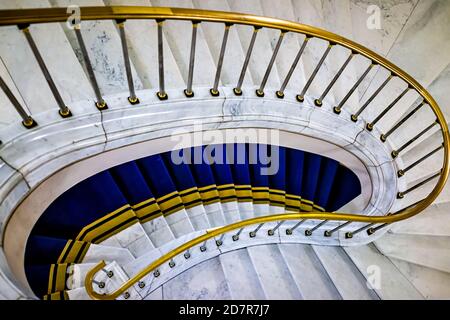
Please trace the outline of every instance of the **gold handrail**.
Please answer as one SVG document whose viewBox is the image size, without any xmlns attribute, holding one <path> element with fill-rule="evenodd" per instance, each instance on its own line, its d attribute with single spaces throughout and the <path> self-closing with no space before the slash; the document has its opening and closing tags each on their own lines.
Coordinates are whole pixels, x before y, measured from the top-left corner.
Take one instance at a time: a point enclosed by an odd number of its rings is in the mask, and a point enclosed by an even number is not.
<svg viewBox="0 0 450 320">
<path fill-rule="evenodd" d="M 433 203 L 444 187 L 450 173 L 449 144 L 450 137 L 446 121 L 438 105 L 431 95 L 413 78 L 407 73 L 384 58 L 367 48 L 350 40 L 325 30 L 285 20 L 238 13 L 193 9 L 121 6 L 112 6 L 108 7 L 80 7 L 81 20 L 147 19 L 158 19 L 181 20 L 238 24 L 269 28 L 298 33 L 322 39 L 334 44 L 338 44 L 366 57 L 376 64 L 382 66 L 406 82 L 419 93 L 430 107 L 435 115 L 440 126 L 443 138 L 444 152 L 443 164 L 437 184 L 426 198 L 394 215 L 379 217 L 370 217 L 366 216 L 336 213 L 305 213 L 289 214 L 256 218 L 240 222 L 214 230 L 207 234 L 189 242 L 160 258 L 136 276 L 128 281 L 117 291 L 113 295 L 105 296 L 99 295 L 92 290 L 92 282 L 93 276 L 103 262 L 90 271 L 86 280 L 86 288 L 91 296 L 97 299 L 103 299 L 120 295 L 116 293 L 124 288 L 129 288 L 136 277 L 142 274 L 150 268 L 154 268 L 177 254 L 188 245 L 194 245 L 211 237 L 250 224 L 281 220 L 292 220 L 302 218 L 330 220 L 339 220 L 375 223 L 390 223 L 408 218 L 417 214 Z M 56 22 L 66 22 L 72 13 L 67 13 L 66 8 L 41 8 L 37 9 L 0 10 L 0 26 Z"/>
</svg>

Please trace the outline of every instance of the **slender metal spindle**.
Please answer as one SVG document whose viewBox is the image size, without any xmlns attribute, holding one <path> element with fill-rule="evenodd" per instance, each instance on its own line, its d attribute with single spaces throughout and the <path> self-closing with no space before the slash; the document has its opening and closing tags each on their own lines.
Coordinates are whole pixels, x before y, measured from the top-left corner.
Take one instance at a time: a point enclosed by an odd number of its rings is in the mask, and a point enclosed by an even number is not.
<svg viewBox="0 0 450 320">
<path fill-rule="evenodd" d="M 431 129 L 437 124 L 438 124 L 438 121 L 435 121 L 426 128 L 424 129 L 414 137 L 408 141 L 399 148 L 397 150 L 393 150 L 390 155 L 394 158 L 396 158 L 399 154 L 402 151 L 414 142 Z"/>
<path fill-rule="evenodd" d="M 155 278 L 159 277 L 160 276 L 160 272 L 158 269 L 154 271 L 153 274 Z"/>
<path fill-rule="evenodd" d="M 324 220 L 318 224 L 311 229 L 306 229 L 305 232 L 305 236 L 311 236 L 313 232 L 328 222 L 328 220 Z"/>
<path fill-rule="evenodd" d="M 172 258 L 169 262 L 169 267 L 172 268 L 176 266 L 174 265 L 176 265 L 174 260 Z"/>
<path fill-rule="evenodd" d="M 232 236 L 232 240 L 235 241 L 239 240 L 239 237 L 241 233 L 244 229 L 245 228 L 241 228 L 241 230 L 240 228 L 236 234 Z"/>
<path fill-rule="evenodd" d="M 343 106 L 351 96 L 354 92 L 359 86 L 368 74 L 370 71 L 375 65 L 374 63 L 371 63 L 364 72 L 359 78 L 353 86 L 346 95 L 337 106 L 336 105 L 333 109 L 336 114 L 339 114 L 341 111 Z"/>
<path fill-rule="evenodd" d="M 29 24 L 18 25 L 18 27 L 23 33 L 32 51 L 43 74 L 56 101 L 59 107 L 59 113 L 64 119 L 73 115 L 70 110 L 65 104 L 49 72 L 32 36 L 29 28 Z"/>
<path fill-rule="evenodd" d="M 98 287 L 102 289 L 105 288 L 105 283 L 101 281 L 102 282 L 95 281 L 97 280 L 92 280 L 92 282 L 98 286 Z"/>
<path fill-rule="evenodd" d="M 370 131 L 373 130 L 374 125 L 386 115 L 401 99 L 410 89 L 409 85 L 405 90 L 390 103 L 390 105 L 383 110 L 372 122 L 367 123 L 366 128 L 366 129 Z"/>
<path fill-rule="evenodd" d="M 255 229 L 249 233 L 249 235 L 252 239 L 253 238 L 257 235 L 256 234 L 264 224 L 265 223 L 263 223 L 259 224 L 256 228 L 257 229 Z"/>
<path fill-rule="evenodd" d="M 442 144 L 442 145 L 436 148 L 424 156 L 408 166 L 404 169 L 402 169 L 398 170 L 397 175 L 398 173 L 398 177 L 402 177 L 408 171 L 428 158 L 440 150 L 444 147 L 444 144 Z"/>
<path fill-rule="evenodd" d="M 301 92 L 301 93 L 296 96 L 297 101 L 302 102 L 304 101 L 304 96 L 312 83 L 323 64 L 330 51 L 333 46 L 334 45 L 330 43 L 325 51 L 319 61 L 308 80 Z"/>
<path fill-rule="evenodd" d="M 421 181 L 415 185 L 406 190 L 402 192 L 398 192 L 397 194 L 397 198 L 400 199 L 404 198 L 404 196 L 410 192 L 411 192 L 422 186 L 431 181 L 437 177 L 441 175 L 442 171 L 441 169 L 440 171 L 425 179 Z"/>
<path fill-rule="evenodd" d="M 390 135 L 396 130 L 404 123 L 421 108 L 424 104 L 423 100 L 418 106 L 417 106 L 409 113 L 396 124 L 385 134 L 381 134 L 380 137 L 381 141 L 385 142 Z"/>
<path fill-rule="evenodd" d="M 189 259 L 191 256 L 190 252 L 188 249 L 184 254 L 184 258 L 187 259 Z"/>
<path fill-rule="evenodd" d="M 287 86 L 292 75 L 301 57 L 308 42 L 311 37 L 307 36 L 306 36 L 303 42 L 301 47 L 298 52 L 286 76 L 280 88 L 276 93 L 276 96 L 281 99 L 284 98 L 284 91 Z"/>
<path fill-rule="evenodd" d="M 0 75 L 0 86 L 22 119 L 22 124 L 28 129 L 35 127 L 37 124 L 35 120 L 28 114 L 16 98 L 12 92 L 4 81 Z"/>
<path fill-rule="evenodd" d="M 226 49 L 227 42 L 229 34 L 229 31 L 232 25 L 231 23 L 227 23 L 226 22 L 220 51 L 219 58 L 216 71 L 213 88 L 209 89 L 212 96 L 219 96 L 218 86 L 219 86 L 220 77 L 223 65 L 223 62 Z"/>
<path fill-rule="evenodd" d="M 220 238 L 217 240 L 216 239 L 216 244 L 218 247 L 222 245 L 223 244 L 223 240 L 225 236 L 225 234 L 222 234 Z"/>
<path fill-rule="evenodd" d="M 198 26 L 200 22 L 196 21 L 193 21 L 192 24 L 191 49 L 190 47 L 189 69 L 188 72 L 187 87 L 184 91 L 185 96 L 189 98 L 194 97 L 194 93 L 192 89 L 194 72 L 195 58 L 196 45 L 197 35 Z"/>
<path fill-rule="evenodd" d="M 112 278 L 114 276 L 114 272 L 111 270 L 109 270 L 109 271 L 103 268 L 100 270 L 102 271 L 110 278 Z"/>
<path fill-rule="evenodd" d="M 206 245 L 207 243 L 207 239 L 200 247 L 200 251 L 203 252 L 205 252 L 207 249 Z"/>
<path fill-rule="evenodd" d="M 138 287 L 141 289 L 143 289 L 145 286 L 145 282 L 143 281 L 139 281 L 138 283 Z"/>
<path fill-rule="evenodd" d="M 351 223 L 352 223 L 352 221 L 348 221 L 330 230 L 326 230 L 324 233 L 324 236 L 327 237 L 331 237 L 333 233 L 334 233 L 339 230 L 348 225 Z"/>
<path fill-rule="evenodd" d="M 322 103 L 326 96 L 339 78 L 346 68 L 352 59 L 356 54 L 356 53 L 351 52 L 350 54 L 344 63 L 333 78 L 320 97 L 314 101 L 315 105 L 319 107 L 322 106 Z"/>
<path fill-rule="evenodd" d="M 163 21 L 163 19 L 155 21 L 157 22 L 158 45 L 158 58 L 159 80 L 159 91 L 157 92 L 157 96 L 160 100 L 164 100 L 168 99 L 168 95 L 165 91 L 164 67 L 163 42 L 163 29 L 162 31 L 164 19 Z"/>
<path fill-rule="evenodd" d="M 374 225 L 374 223 L 370 223 L 370 224 L 365 225 L 356 230 L 351 232 L 347 232 L 345 235 L 346 240 L 347 239 L 349 239 L 353 238 L 353 236 L 369 228 Z"/>
<path fill-rule="evenodd" d="M 253 49 L 256 38 L 258 31 L 262 28 L 258 26 L 254 26 L 254 28 L 252 36 L 249 44 L 244 62 L 241 71 L 237 85 L 233 90 L 235 95 L 239 96 L 242 95 L 242 86 L 248 66 Z"/>
<path fill-rule="evenodd" d="M 282 220 L 284 221 L 280 221 L 273 229 L 268 230 L 268 234 L 269 236 L 273 236 L 278 228 L 286 221 Z"/>
<path fill-rule="evenodd" d="M 383 89 L 391 80 L 393 77 L 393 75 L 391 73 L 385 80 L 378 88 L 366 101 L 356 113 L 351 115 L 351 120 L 355 122 L 357 121 L 359 116 L 367 107 L 378 95 Z"/>
<path fill-rule="evenodd" d="M 266 70 L 260 85 L 259 89 L 256 90 L 256 94 L 259 98 L 264 96 L 264 89 L 271 71 L 277 55 L 286 31 L 281 31 L 276 45 L 274 49 L 273 53 Z"/>
<path fill-rule="evenodd" d="M 96 107 L 100 110 L 109 109 L 101 94 L 97 80 L 93 70 L 93 68 L 82 36 L 80 28 L 80 25 L 76 25 L 74 28 L 78 43 L 83 57 L 84 63 L 86 67 L 87 72 L 97 100 L 95 103 Z"/>
<path fill-rule="evenodd" d="M 308 219 L 304 219 L 302 220 L 301 220 L 297 223 L 291 228 L 286 229 L 286 234 L 288 235 L 292 235 L 293 231 L 306 221 Z"/>
<path fill-rule="evenodd" d="M 367 231 L 367 233 L 369 236 L 373 234 L 377 231 L 383 228 L 384 228 L 389 225 L 389 223 L 385 223 L 383 224 L 382 224 L 374 228 L 369 228 Z"/>
<path fill-rule="evenodd" d="M 140 102 L 135 93 L 135 91 L 133 79 L 130 62 L 125 31 L 125 19 L 120 19 L 116 20 L 116 24 L 117 23 L 121 40 L 122 49 L 124 61 L 125 69 L 127 77 L 128 84 L 130 96 L 128 98 L 129 103 L 133 105 L 137 104 Z"/>
</svg>

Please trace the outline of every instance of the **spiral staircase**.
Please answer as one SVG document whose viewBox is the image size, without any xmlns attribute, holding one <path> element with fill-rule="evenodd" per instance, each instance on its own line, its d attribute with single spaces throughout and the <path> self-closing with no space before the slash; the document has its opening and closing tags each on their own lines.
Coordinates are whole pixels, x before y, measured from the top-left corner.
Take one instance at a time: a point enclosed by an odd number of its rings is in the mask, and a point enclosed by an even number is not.
<svg viewBox="0 0 450 320">
<path fill-rule="evenodd" d="M 5 299 L 399 299 L 450 299 L 449 189 L 446 184 L 449 171 L 448 96 L 445 92 L 450 80 L 449 33 L 450 2 L 444 1 L 394 1 L 380 8 L 386 15 L 382 32 L 366 28 L 367 4 L 356 0 L 332 1 L 295 0 L 199 1 L 118 0 L 46 1 L 13 0 L 0 3 L 0 115 L 0 231 L 2 235 L 0 261 L 0 298 Z M 264 174 L 275 162 L 277 168 L 272 174 Z M 186 161 L 178 163 L 174 154 Z"/>
</svg>

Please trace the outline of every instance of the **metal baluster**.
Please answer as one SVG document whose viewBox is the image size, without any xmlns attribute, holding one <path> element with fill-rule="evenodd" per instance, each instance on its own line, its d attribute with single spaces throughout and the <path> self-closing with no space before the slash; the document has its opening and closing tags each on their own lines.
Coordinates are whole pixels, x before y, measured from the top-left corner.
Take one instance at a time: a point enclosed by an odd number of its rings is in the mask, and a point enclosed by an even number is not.
<svg viewBox="0 0 450 320">
<path fill-rule="evenodd" d="M 76 25 L 74 28 L 77 39 L 83 58 L 89 78 L 95 94 L 97 100 L 95 103 L 96 107 L 100 110 L 109 109 L 101 94 L 93 69 L 86 47 L 80 29 L 80 25 Z"/>
<path fill-rule="evenodd" d="M 172 258 L 169 262 L 169 267 L 172 268 L 176 266 L 174 265 L 176 265 L 174 260 Z"/>
<path fill-rule="evenodd" d="M 324 220 L 318 224 L 311 229 L 306 229 L 305 232 L 305 236 L 311 236 L 314 231 L 319 228 L 323 225 L 328 222 L 328 220 Z"/>
<path fill-rule="evenodd" d="M 23 119 L 22 124 L 28 129 L 35 127 L 37 124 L 35 120 L 28 114 L 16 98 L 12 92 L 4 81 L 0 75 L 0 86 L 22 119 Z"/>
<path fill-rule="evenodd" d="M 291 228 L 286 229 L 286 234 L 288 235 L 292 235 L 293 231 L 307 220 L 308 219 L 304 219 L 302 220 L 301 220 L 297 223 Z"/>
<path fill-rule="evenodd" d="M 425 179 L 413 186 L 406 190 L 402 192 L 398 192 L 397 194 L 397 198 L 400 199 L 404 198 L 405 195 L 414 190 L 424 185 L 437 177 L 441 175 L 442 170 L 440 170 L 440 171 L 429 177 Z"/>
<path fill-rule="evenodd" d="M 222 245 L 223 243 L 223 241 L 225 234 L 222 234 L 220 238 L 217 240 L 216 239 L 216 244 L 218 247 Z"/>
<path fill-rule="evenodd" d="M 387 112 L 393 108 L 398 102 L 411 88 L 409 86 L 398 96 L 392 101 L 390 105 L 383 110 L 372 122 L 368 123 L 367 122 L 366 128 L 367 130 L 372 131 L 375 124 L 385 116 Z"/>
<path fill-rule="evenodd" d="M 354 238 L 353 237 L 353 235 L 355 235 L 361 232 L 374 225 L 374 223 L 369 223 L 371 224 L 368 224 L 352 232 L 348 232 L 345 234 L 345 238 L 348 239 Z"/>
<path fill-rule="evenodd" d="M 155 278 L 159 277 L 160 276 L 160 272 L 158 269 L 154 271 L 153 274 Z"/>
<path fill-rule="evenodd" d="M 158 40 L 158 57 L 159 79 L 159 91 L 157 92 L 157 96 L 160 100 L 164 100 L 168 99 L 168 95 L 165 91 L 164 70 L 164 63 L 163 46 L 164 48 L 163 41 L 163 30 L 162 30 L 164 19 L 160 19 L 156 20 L 157 24 Z"/>
<path fill-rule="evenodd" d="M 309 88 L 320 69 L 324 62 L 331 49 L 333 46 L 333 44 L 329 43 L 326 49 L 318 63 L 313 71 L 311 75 L 300 94 L 296 96 L 297 101 L 302 102 L 304 101 L 304 96 Z"/>
<path fill-rule="evenodd" d="M 273 236 L 275 233 L 275 231 L 286 221 L 282 220 L 284 221 L 280 221 L 273 229 L 268 230 L 268 234 L 269 236 Z"/>
<path fill-rule="evenodd" d="M 237 86 L 233 89 L 235 95 L 239 96 L 242 95 L 242 86 L 246 72 L 250 59 L 253 49 L 256 38 L 258 31 L 258 30 L 262 28 L 258 26 L 254 26 L 254 30 L 250 42 L 243 65 L 238 82 Z"/>
<path fill-rule="evenodd" d="M 212 96 L 219 96 L 218 86 L 219 86 L 220 77 L 222 69 L 225 52 L 230 28 L 233 24 L 229 23 L 225 23 L 225 28 L 222 42 L 219 57 L 218 63 L 216 71 L 214 83 L 213 88 L 209 89 Z"/>
<path fill-rule="evenodd" d="M 232 240 L 235 241 L 239 240 L 240 233 L 245 229 L 243 228 L 241 228 L 241 230 L 240 228 L 236 234 L 232 236 Z"/>
<path fill-rule="evenodd" d="M 138 287 L 141 289 L 143 289 L 145 286 L 145 282 L 143 281 L 139 281 L 138 283 Z"/>
<path fill-rule="evenodd" d="M 114 276 L 114 272 L 112 270 L 108 271 L 108 270 L 102 268 L 101 271 L 102 271 L 110 278 L 112 278 Z"/>
<path fill-rule="evenodd" d="M 393 77 L 393 76 L 391 73 L 385 80 L 378 88 L 367 100 L 362 106 L 356 113 L 351 115 L 351 120 L 355 122 L 357 121 L 359 116 L 367 107 L 378 95 L 382 90 L 390 81 Z"/>
<path fill-rule="evenodd" d="M 125 19 L 117 19 L 116 22 L 118 26 L 120 35 L 123 55 L 128 84 L 130 96 L 128 98 L 129 103 L 133 105 L 137 104 L 141 101 L 136 97 L 134 85 L 129 56 L 126 37 L 125 30 Z"/>
<path fill-rule="evenodd" d="M 337 114 L 339 114 L 341 111 L 343 106 L 354 92 L 362 82 L 370 71 L 376 64 L 372 63 L 371 63 L 365 71 L 356 82 L 346 95 L 338 105 L 333 108 L 333 111 Z"/>
<path fill-rule="evenodd" d="M 315 105 L 319 107 L 322 106 L 322 103 L 324 99 L 334 85 L 341 75 L 349 63 L 356 54 L 356 53 L 351 52 L 347 59 L 346 60 L 337 73 L 333 78 L 327 87 L 319 98 L 314 100 Z"/>
<path fill-rule="evenodd" d="M 333 233 L 350 224 L 351 222 L 352 224 L 352 221 L 348 221 L 338 226 L 331 230 L 327 230 L 324 232 L 324 236 L 327 237 L 331 237 Z"/>
<path fill-rule="evenodd" d="M 286 31 L 281 30 L 278 40 L 269 63 L 262 80 L 260 87 L 256 90 L 256 94 L 259 98 L 264 96 L 264 89 L 271 71 L 277 55 Z"/>
<path fill-rule="evenodd" d="M 311 37 L 307 36 L 306 36 L 301 47 L 298 52 L 286 76 L 280 88 L 276 93 L 277 98 L 284 98 L 284 91 L 296 67 L 301 57 L 308 42 Z"/>
<path fill-rule="evenodd" d="M 385 134 L 381 134 L 380 137 L 381 141 L 384 142 L 385 142 L 388 137 L 397 129 L 404 123 L 421 108 L 424 104 L 423 100 L 418 106 L 413 109 L 410 113 L 403 118 L 396 124 Z"/>
<path fill-rule="evenodd" d="M 253 238 L 257 235 L 256 234 L 259 230 L 264 224 L 265 223 L 262 223 L 258 225 L 256 229 L 250 232 L 249 235 L 252 239 Z"/>
<path fill-rule="evenodd" d="M 431 156 L 444 147 L 444 144 L 442 144 L 442 145 L 436 148 L 429 153 L 424 156 L 410 165 L 404 169 L 402 169 L 398 170 L 397 175 L 398 173 L 398 177 L 402 177 L 405 173 L 414 167 L 418 164 L 425 160 L 429 157 Z"/>
<path fill-rule="evenodd" d="M 99 285 L 97 286 L 101 289 L 105 288 L 105 283 L 101 281 L 102 282 L 95 281 L 97 280 L 92 280 L 93 283 L 97 285 Z"/>
<path fill-rule="evenodd" d="M 73 115 L 70 110 L 65 104 L 52 78 L 39 51 L 36 45 L 29 29 L 29 24 L 19 24 L 18 27 L 23 33 L 31 49 L 44 76 L 55 99 L 59 107 L 59 113 L 64 119 Z"/>
<path fill-rule="evenodd" d="M 200 247 L 200 251 L 203 252 L 205 252 L 207 249 L 206 245 L 207 243 L 207 239 Z"/>
<path fill-rule="evenodd" d="M 188 249 L 184 254 L 184 258 L 187 259 L 188 259 L 192 256 L 191 255 L 189 251 Z"/>
<path fill-rule="evenodd" d="M 430 125 L 419 133 L 414 137 L 404 144 L 398 149 L 391 152 L 391 156 L 394 158 L 396 158 L 399 154 L 402 151 L 419 138 L 437 124 L 438 124 L 437 120 Z"/>
<path fill-rule="evenodd" d="M 187 83 L 187 87 L 184 91 L 186 97 L 190 98 L 194 96 L 194 93 L 192 89 L 193 79 L 195 60 L 195 53 L 196 45 L 197 33 L 199 21 L 192 21 L 192 25 L 193 27 L 192 29 L 191 46 L 189 64 L 188 78 Z"/>
<path fill-rule="evenodd" d="M 367 233 L 369 236 L 373 234 L 377 231 L 387 226 L 388 225 L 390 224 L 386 223 L 383 223 L 385 224 L 382 224 L 374 228 L 369 228 L 367 231 Z"/>
</svg>

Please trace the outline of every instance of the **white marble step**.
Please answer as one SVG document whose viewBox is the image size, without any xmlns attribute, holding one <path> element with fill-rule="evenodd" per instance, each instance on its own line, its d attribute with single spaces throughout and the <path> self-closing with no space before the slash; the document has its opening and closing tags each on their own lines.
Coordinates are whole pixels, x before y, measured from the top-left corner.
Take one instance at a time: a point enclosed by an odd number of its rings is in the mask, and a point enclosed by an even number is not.
<svg viewBox="0 0 450 320">
<path fill-rule="evenodd" d="M 167 220 L 162 216 L 153 219 L 149 221 L 142 224 L 145 231 L 151 241 L 155 247 L 159 247 L 175 239 L 175 235 L 169 226 Z"/>
<path fill-rule="evenodd" d="M 255 246 L 247 248 L 250 258 L 255 269 L 266 297 L 273 300 L 284 299 L 294 300 L 302 299 L 302 296 L 289 270 L 277 245 L 266 245 L 264 246 Z"/>
<path fill-rule="evenodd" d="M 422 295 L 417 290 L 411 283 L 410 281 L 401 274 L 393 263 L 387 257 L 380 253 L 374 245 L 368 244 L 369 245 L 359 246 L 344 247 L 345 252 L 346 252 L 362 274 L 366 277 L 368 285 L 375 290 L 380 298 L 384 300 L 414 300 L 423 299 Z"/>
<path fill-rule="evenodd" d="M 310 245 L 291 243 L 284 243 L 278 245 L 281 253 L 294 280 L 304 299 L 323 300 L 332 300 L 341 299 L 340 295 L 327 273 L 327 272 L 323 267 Z"/>
<path fill-rule="evenodd" d="M 100 90 L 105 95 L 128 91 L 128 85 L 119 31 L 115 23 L 109 20 L 98 20 L 96 21 L 84 21 L 81 25 L 81 31 Z M 79 59 L 82 59 L 80 54 L 78 43 L 74 31 L 68 28 L 65 22 L 62 26 L 66 34 L 67 38 L 78 55 Z M 135 68 L 131 60 L 131 66 L 134 85 L 136 90 L 142 89 L 143 85 Z M 83 6 L 104 6 L 103 0 L 79 0 L 76 5 Z M 74 3 L 70 0 L 53 0 L 52 5 L 56 7 L 67 7 Z M 125 30 L 127 38 L 127 43 L 129 37 L 127 23 L 125 23 Z"/>
<path fill-rule="evenodd" d="M 30 32 L 56 86 L 66 105 L 70 106 L 72 102 L 87 99 L 93 99 L 94 95 L 89 82 L 60 24 L 37 24 L 30 27 Z M 32 52 L 23 33 L 15 26 L 2 27 L 0 31 L 0 55 L 26 104 L 29 110 L 34 114 L 54 108 L 58 108 L 56 101 Z M 34 8 L 51 6 L 47 1 L 15 0 L 1 2 L 0 9 Z"/>
<path fill-rule="evenodd" d="M 441 203 L 439 204 L 434 204 L 429 207 L 419 214 L 408 219 L 395 223 L 390 230 L 394 233 L 402 234 L 421 235 L 443 236 L 450 237 L 450 230 L 447 228 L 450 224 L 450 218 L 448 214 L 450 210 L 450 203 Z"/>
<path fill-rule="evenodd" d="M 445 272 L 415 264 L 393 258 L 389 258 L 403 274 L 420 292 L 426 299 L 450 299 L 450 273 Z"/>
<path fill-rule="evenodd" d="M 164 24 L 163 30 L 166 38 L 182 76 L 187 84 L 188 75 L 192 33 L 192 23 L 189 21 L 181 21 L 167 20 Z M 200 86 L 212 86 L 214 78 L 216 67 L 206 40 L 201 23 L 198 27 L 197 33 L 193 82 L 193 87 Z M 191 0 L 150 0 L 153 6 L 194 8 Z"/>
<path fill-rule="evenodd" d="M 242 220 L 241 217 L 239 210 L 238 202 L 236 201 L 232 201 L 228 202 L 221 202 L 222 211 L 225 217 L 225 220 L 226 224 L 229 224 Z"/>
<path fill-rule="evenodd" d="M 239 249 L 241 250 L 230 251 L 219 256 L 221 264 L 231 295 L 232 299 L 237 300 L 262 300 L 266 298 L 255 269 L 250 258 L 248 251 L 245 249 Z"/>
<path fill-rule="evenodd" d="M 84 258 L 83 259 L 82 263 L 97 263 L 102 260 L 109 261 L 116 261 L 119 265 L 123 265 L 134 260 L 135 259 L 128 249 L 109 246 L 103 245 L 91 244 Z"/>
<path fill-rule="evenodd" d="M 157 23 L 153 20 L 128 20 L 126 24 L 129 44 L 129 49 L 130 57 L 145 88 L 154 88 L 159 90 L 158 44 Z M 168 44 L 163 35 L 164 76 L 166 88 L 185 88 L 185 83 Z M 103 0 L 106 6 L 120 5 L 135 6 L 150 6 L 150 0 Z"/>
<path fill-rule="evenodd" d="M 195 230 L 201 230 L 208 229 L 210 226 L 207 215 L 206 216 L 206 211 L 203 205 L 202 206 L 201 204 L 194 207 L 188 208 L 185 209 L 189 218 L 194 229 Z"/>
<path fill-rule="evenodd" d="M 83 288 L 85 284 L 85 279 L 87 274 L 90 270 L 96 266 L 96 263 L 82 263 L 80 264 L 75 264 L 73 267 L 73 273 L 71 279 L 70 289 L 73 290 L 79 288 Z"/>
<path fill-rule="evenodd" d="M 225 217 L 221 203 L 217 202 L 218 203 L 213 203 L 205 205 L 204 206 L 206 213 L 207 218 L 211 227 L 217 227 L 225 225 L 225 221 L 226 221 Z"/>
<path fill-rule="evenodd" d="M 237 84 L 243 62 L 245 58 L 245 52 L 240 42 L 236 27 L 231 27 L 228 36 L 221 75 L 221 84 L 227 86 L 234 86 Z M 215 63 L 217 65 L 223 38 L 224 25 L 219 23 L 204 23 L 202 26 L 205 38 Z M 198 0 L 193 0 L 194 7 L 200 9 L 225 11 L 230 12 L 231 10 L 227 2 L 222 0 L 210 0 L 206 1 Z M 251 75 L 249 74 L 244 80 L 244 84 L 247 85 L 252 84 Z"/>
<path fill-rule="evenodd" d="M 177 238 L 183 235 L 188 234 L 194 231 L 194 228 L 185 209 L 183 207 L 183 209 L 165 216 L 164 218 L 167 222 L 168 225 L 172 231 L 173 235 Z"/>
<path fill-rule="evenodd" d="M 343 299 L 347 300 L 351 299 L 364 300 L 374 300 L 379 299 L 374 290 L 368 288 L 364 277 L 345 252 L 342 247 L 320 246 L 313 245 L 313 248 L 318 257 Z"/>
<path fill-rule="evenodd" d="M 250 71 L 254 85 L 259 87 L 263 78 L 265 72 L 273 53 L 273 49 L 280 33 L 278 30 L 274 30 L 263 28 L 258 32 L 251 57 L 247 72 Z M 262 7 L 259 0 L 249 0 L 245 1 L 233 0 L 228 0 L 227 2 L 232 12 L 247 13 L 259 15 L 264 15 Z M 242 47 L 246 55 L 253 32 L 253 27 L 243 26 L 236 26 Z M 279 74 L 277 70 L 277 65 L 275 64 L 267 81 L 266 88 L 279 88 L 280 84 Z M 246 78 L 251 75 L 246 74 Z"/>
<path fill-rule="evenodd" d="M 231 295 L 225 276 L 223 272 L 219 258 L 216 257 L 199 264 L 194 267 L 186 271 L 164 284 L 162 290 L 164 300 L 171 300 L 175 299 L 180 300 L 202 300 L 206 299 L 210 300 L 223 299 L 230 299 Z"/>
<path fill-rule="evenodd" d="M 442 236 L 416 235 L 398 234 L 388 233 L 374 242 L 377 247 L 384 255 L 431 268 L 446 272 L 450 272 L 450 242 L 447 236 Z"/>
<path fill-rule="evenodd" d="M 104 245 L 111 246 L 128 249 L 132 255 L 136 258 L 144 254 L 150 250 L 154 249 L 154 246 L 145 231 L 142 225 L 138 223 L 136 223 L 131 226 L 107 239 L 100 244 Z"/>
</svg>

